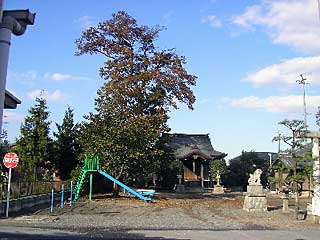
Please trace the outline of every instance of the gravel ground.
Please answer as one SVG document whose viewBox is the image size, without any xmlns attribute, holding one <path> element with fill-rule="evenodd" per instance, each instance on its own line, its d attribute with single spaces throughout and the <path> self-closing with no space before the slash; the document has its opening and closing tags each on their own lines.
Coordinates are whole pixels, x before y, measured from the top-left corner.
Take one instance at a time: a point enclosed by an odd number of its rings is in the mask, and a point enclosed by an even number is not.
<svg viewBox="0 0 320 240">
<path fill-rule="evenodd" d="M 53 214 L 50 214 L 48 208 L 36 211 L 31 214 L 13 217 L 9 219 L 0 219 L 0 224 L 7 225 L 40 227 L 58 229 L 66 229 L 80 231 L 91 231 L 105 229 L 114 231 L 133 230 L 260 230 L 264 229 L 291 230 L 320 230 L 320 225 L 313 224 L 311 220 L 294 220 L 294 214 L 293 210 L 288 213 L 282 213 L 281 206 L 282 200 L 278 197 L 268 197 L 268 206 L 271 210 L 267 212 L 251 213 L 242 210 L 243 198 L 240 194 L 210 195 L 180 195 L 176 194 L 162 193 L 157 196 L 153 203 L 147 203 L 136 199 L 124 198 L 120 197 L 115 199 L 108 196 L 97 196 L 90 204 L 85 198 L 76 203 L 72 209 L 66 206 L 63 210 L 57 206 Z M 304 199 L 302 203 L 303 208 L 310 199 Z M 293 200 L 290 200 L 289 206 L 293 209 Z"/>
</svg>

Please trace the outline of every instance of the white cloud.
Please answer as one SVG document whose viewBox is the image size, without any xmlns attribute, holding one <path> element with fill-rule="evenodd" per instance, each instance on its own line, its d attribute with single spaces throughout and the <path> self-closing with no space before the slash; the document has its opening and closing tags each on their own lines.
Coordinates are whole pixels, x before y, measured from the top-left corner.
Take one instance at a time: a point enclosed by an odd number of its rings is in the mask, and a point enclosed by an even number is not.
<svg viewBox="0 0 320 240">
<path fill-rule="evenodd" d="M 9 69 L 8 74 L 8 79 L 17 80 L 34 80 L 36 79 L 38 75 L 36 71 L 32 70 L 24 72 L 18 72 L 10 71 Z"/>
<path fill-rule="evenodd" d="M 303 108 L 303 100 L 302 96 L 296 95 L 290 95 L 286 96 L 271 96 L 263 98 L 255 96 L 250 96 L 237 99 L 232 99 L 224 100 L 228 105 L 236 108 L 255 109 L 263 109 L 269 112 L 276 113 L 297 113 L 302 112 Z M 320 96 L 306 96 L 306 100 L 308 111 L 316 112 L 320 102 Z"/>
<path fill-rule="evenodd" d="M 254 29 L 255 26 L 261 26 L 265 28 L 274 43 L 279 44 L 284 44 L 306 53 L 320 53 L 320 46 L 319 42 L 320 34 L 319 19 L 317 1 L 313 0 L 270 0 L 266 1 L 263 1 L 259 4 L 247 7 L 243 14 L 233 17 L 232 22 L 242 27 L 249 29 Z"/>
<path fill-rule="evenodd" d="M 169 25 L 172 21 L 172 19 L 174 15 L 174 11 L 172 10 L 171 10 L 167 12 L 163 15 L 162 19 L 163 25 Z"/>
<path fill-rule="evenodd" d="M 262 24 L 263 20 L 261 10 L 262 12 L 262 6 L 256 5 L 252 5 L 254 6 L 247 7 L 244 13 L 241 15 L 233 17 L 232 21 L 233 23 L 245 28 L 252 29 L 253 27 L 253 25 L 257 25 L 258 23 Z"/>
<path fill-rule="evenodd" d="M 207 98 L 204 98 L 199 101 L 201 105 L 202 104 L 205 104 L 211 102 L 211 100 Z"/>
<path fill-rule="evenodd" d="M 40 78 L 50 79 L 56 81 L 75 80 L 89 80 L 91 79 L 87 77 L 74 75 L 61 73 L 58 72 L 54 73 L 50 73 L 48 72 L 44 74 L 40 74 L 36 71 L 32 70 L 24 72 L 20 72 L 8 71 L 8 81 L 17 81 L 20 83 L 28 84 L 29 85 L 33 85 L 35 80 L 39 79 Z"/>
<path fill-rule="evenodd" d="M 50 74 L 52 73 L 46 73 L 45 75 L 44 73 L 44 78 L 49 79 L 51 79 L 55 81 L 59 81 L 72 80 L 88 80 L 91 78 L 81 76 L 77 76 L 68 74 L 56 73 Z"/>
<path fill-rule="evenodd" d="M 73 22 L 80 24 L 81 28 L 86 29 L 91 27 L 94 26 L 94 22 L 95 18 L 91 16 L 86 15 L 81 17 L 80 17 Z"/>
<path fill-rule="evenodd" d="M 50 101 L 57 102 L 61 102 L 66 100 L 67 98 L 68 97 L 59 90 L 55 90 L 51 93 L 47 91 L 43 90 L 41 90 L 37 89 L 27 93 L 28 98 L 32 100 L 36 98 L 41 96 L 47 100 Z"/>
<path fill-rule="evenodd" d="M 320 85 L 320 56 L 315 57 L 303 57 L 295 58 L 281 62 L 282 63 L 272 65 L 259 70 L 255 72 L 251 73 L 246 76 L 245 81 L 250 82 L 256 86 L 271 85 L 283 86 L 296 85 L 296 80 L 300 79 L 300 74 L 304 74 L 308 82 L 314 85 Z"/>
<path fill-rule="evenodd" d="M 25 117 L 24 115 L 14 112 L 9 111 L 5 111 L 4 114 L 4 122 L 9 123 L 18 123 L 23 121 Z"/>
<path fill-rule="evenodd" d="M 24 72 L 17 72 L 9 70 L 7 76 L 8 81 L 12 82 L 10 81 L 18 82 L 18 83 L 30 86 L 33 86 L 35 82 L 35 81 L 38 77 L 38 73 L 36 71 L 32 70 Z"/>
<path fill-rule="evenodd" d="M 201 20 L 202 23 L 207 23 L 211 26 L 217 28 L 221 27 L 222 25 L 221 21 L 218 19 L 217 18 L 215 15 L 210 15 L 203 17 Z"/>
</svg>

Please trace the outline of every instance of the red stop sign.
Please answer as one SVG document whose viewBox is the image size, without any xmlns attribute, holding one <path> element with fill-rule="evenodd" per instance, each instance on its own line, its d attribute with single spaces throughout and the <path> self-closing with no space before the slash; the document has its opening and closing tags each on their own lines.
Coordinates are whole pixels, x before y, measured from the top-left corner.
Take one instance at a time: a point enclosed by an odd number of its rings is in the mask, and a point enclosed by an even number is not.
<svg viewBox="0 0 320 240">
<path fill-rule="evenodd" d="M 19 159 L 17 154 L 12 152 L 11 152 L 9 153 L 8 153 L 4 156 L 3 161 L 4 164 L 6 168 L 15 168 L 17 166 Z"/>
</svg>

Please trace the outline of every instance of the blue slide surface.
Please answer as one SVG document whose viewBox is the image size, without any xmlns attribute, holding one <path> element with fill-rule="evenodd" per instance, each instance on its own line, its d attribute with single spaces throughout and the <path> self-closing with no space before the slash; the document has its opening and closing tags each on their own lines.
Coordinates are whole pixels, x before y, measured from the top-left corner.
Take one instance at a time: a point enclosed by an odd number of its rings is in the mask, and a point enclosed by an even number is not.
<svg viewBox="0 0 320 240">
<path fill-rule="evenodd" d="M 142 200 L 149 202 L 152 200 L 150 197 L 146 197 L 141 194 L 142 193 L 137 192 L 134 190 L 130 188 L 121 182 L 114 178 L 112 176 L 101 170 L 98 170 L 98 174 L 99 173 L 105 177 L 112 181 L 118 185 L 123 188 L 128 192 Z"/>
</svg>

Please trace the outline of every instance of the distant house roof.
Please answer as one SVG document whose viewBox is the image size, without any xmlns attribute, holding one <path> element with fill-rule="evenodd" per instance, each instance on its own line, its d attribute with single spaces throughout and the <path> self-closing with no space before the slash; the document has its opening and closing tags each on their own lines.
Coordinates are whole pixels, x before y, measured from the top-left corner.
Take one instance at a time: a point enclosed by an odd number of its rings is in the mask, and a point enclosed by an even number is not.
<svg viewBox="0 0 320 240">
<path fill-rule="evenodd" d="M 165 136 L 169 136 L 169 142 L 165 145 L 174 151 L 174 154 L 177 159 L 184 159 L 190 156 L 195 155 L 199 155 L 208 160 L 216 159 L 225 157 L 227 154 L 217 151 L 213 148 L 208 134 L 187 134 L 175 133 L 173 134 L 164 134 Z"/>
<path fill-rule="evenodd" d="M 271 153 L 271 157 L 272 161 L 275 161 L 277 159 L 278 155 L 277 153 L 271 152 L 248 152 L 244 151 L 244 153 L 253 153 L 258 157 L 256 158 L 267 160 L 265 161 L 269 161 L 270 159 L 269 153 L 270 155 Z M 236 161 L 240 160 L 240 159 L 242 155 L 242 154 L 232 159 L 229 160 L 231 161 Z"/>
<path fill-rule="evenodd" d="M 17 105 L 22 103 L 21 102 L 21 101 L 11 93 L 9 91 L 5 90 L 5 95 L 4 108 L 7 109 L 16 109 Z"/>
<path fill-rule="evenodd" d="M 277 153 L 269 152 L 251 152 L 255 154 L 256 154 L 257 158 L 262 159 L 266 160 L 264 161 L 269 161 L 270 159 L 269 153 L 270 154 L 271 154 L 272 161 L 273 163 L 277 163 L 280 161 L 281 161 L 285 164 L 292 167 L 294 164 L 290 155 L 288 154 L 281 154 L 280 160 L 279 158 L 278 160 L 278 155 Z M 297 156 L 303 156 L 309 148 L 310 151 L 312 147 L 312 144 L 307 144 L 305 148 L 301 150 L 297 151 Z M 297 162 L 298 166 L 303 166 L 312 164 L 312 162 L 308 160 L 304 161 L 299 161 L 298 164 Z M 241 155 L 238 156 L 230 160 L 229 162 L 235 161 L 239 161 L 241 157 Z M 246 153 L 252 153 L 250 152 L 243 152 Z"/>
<path fill-rule="evenodd" d="M 308 143 L 302 148 L 297 150 L 296 155 L 297 157 L 301 157 L 305 156 L 308 152 L 312 150 L 312 143 Z M 291 167 L 295 165 L 293 159 L 292 161 L 292 157 L 288 154 L 281 154 L 281 161 L 282 161 L 287 165 L 291 166 Z M 314 162 L 309 159 L 303 160 L 304 159 L 299 159 L 299 161 L 297 163 L 298 166 L 312 166 L 313 163 Z"/>
</svg>

